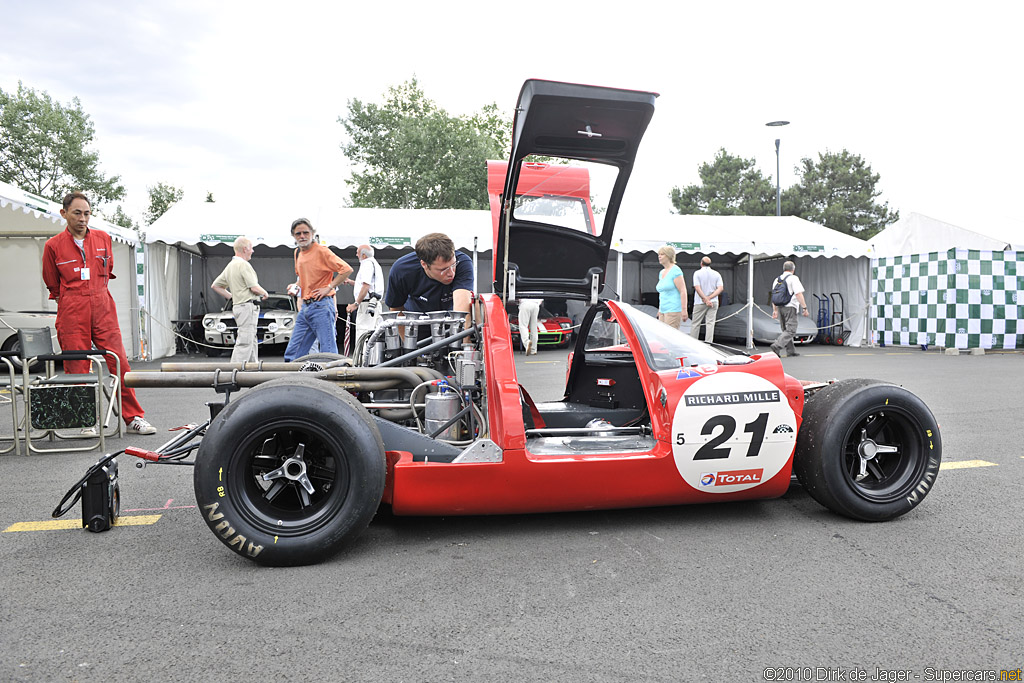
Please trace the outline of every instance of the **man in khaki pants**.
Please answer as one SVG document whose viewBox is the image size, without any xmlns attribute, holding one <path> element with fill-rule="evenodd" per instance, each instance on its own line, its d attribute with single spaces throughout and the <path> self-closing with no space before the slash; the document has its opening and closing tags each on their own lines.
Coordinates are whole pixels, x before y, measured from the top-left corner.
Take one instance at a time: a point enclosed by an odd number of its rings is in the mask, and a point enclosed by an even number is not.
<svg viewBox="0 0 1024 683">
<path fill-rule="evenodd" d="M 258 346 L 256 336 L 259 308 L 258 300 L 266 299 L 268 295 L 267 291 L 259 285 L 255 271 L 249 262 L 253 253 L 251 239 L 240 235 L 234 242 L 234 256 L 210 287 L 215 291 L 232 302 L 232 313 L 237 324 L 237 331 L 235 343 L 231 358 L 232 363 L 254 362 L 258 360 Z"/>
</svg>

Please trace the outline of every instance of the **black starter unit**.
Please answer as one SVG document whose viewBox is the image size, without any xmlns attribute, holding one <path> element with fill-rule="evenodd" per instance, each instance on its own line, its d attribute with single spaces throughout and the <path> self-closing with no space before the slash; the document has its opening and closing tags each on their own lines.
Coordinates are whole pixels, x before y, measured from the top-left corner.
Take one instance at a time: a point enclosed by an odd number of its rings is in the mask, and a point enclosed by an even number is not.
<svg viewBox="0 0 1024 683">
<path fill-rule="evenodd" d="M 83 527 L 92 532 L 100 532 L 108 530 L 113 526 L 119 515 L 119 492 L 117 459 L 112 459 L 104 466 L 95 468 L 81 486 L 82 520 Z"/>
</svg>

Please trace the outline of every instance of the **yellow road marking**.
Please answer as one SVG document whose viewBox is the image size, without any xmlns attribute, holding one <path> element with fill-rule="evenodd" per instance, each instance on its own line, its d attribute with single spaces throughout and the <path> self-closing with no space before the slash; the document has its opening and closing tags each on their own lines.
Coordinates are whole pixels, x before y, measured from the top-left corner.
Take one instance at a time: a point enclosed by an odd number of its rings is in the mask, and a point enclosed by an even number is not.
<svg viewBox="0 0 1024 683">
<path fill-rule="evenodd" d="M 65 520 L 53 520 L 30 522 L 23 522 L 12 524 L 2 532 L 61 530 L 72 529 L 82 529 L 81 519 L 67 519 Z M 121 516 L 115 521 L 115 526 L 127 526 L 150 525 L 155 524 L 162 515 L 143 515 Z"/>
<path fill-rule="evenodd" d="M 959 469 L 995 466 L 998 464 L 982 460 L 969 460 L 967 461 L 958 461 L 944 462 L 940 464 L 940 470 L 951 469 Z"/>
</svg>

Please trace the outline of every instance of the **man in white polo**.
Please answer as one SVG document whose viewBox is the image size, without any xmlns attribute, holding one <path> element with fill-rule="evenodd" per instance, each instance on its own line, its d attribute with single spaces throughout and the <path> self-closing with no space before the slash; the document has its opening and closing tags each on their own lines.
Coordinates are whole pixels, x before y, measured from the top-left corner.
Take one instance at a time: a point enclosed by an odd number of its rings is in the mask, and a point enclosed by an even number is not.
<svg viewBox="0 0 1024 683">
<path fill-rule="evenodd" d="M 241 235 L 233 242 L 234 256 L 210 287 L 215 291 L 232 302 L 232 313 L 237 325 L 236 339 L 231 358 L 232 363 L 256 362 L 258 358 L 257 326 L 259 314 L 259 300 L 266 299 L 268 295 L 267 291 L 259 285 L 255 271 L 249 262 L 253 253 L 251 239 Z"/>
<path fill-rule="evenodd" d="M 710 267 L 711 259 L 705 255 L 701 262 L 701 269 L 695 272 L 693 276 L 693 284 L 695 292 L 694 303 L 691 319 L 691 337 L 698 339 L 702 321 L 706 327 L 705 341 L 710 344 L 714 342 L 714 331 L 719 303 L 718 295 L 724 290 L 724 284 L 721 275 Z"/>
<path fill-rule="evenodd" d="M 381 267 L 374 257 L 374 248 L 368 245 L 360 245 L 357 249 L 357 256 L 359 260 L 359 266 L 355 279 L 346 279 L 345 284 L 354 285 L 354 302 L 347 306 L 347 312 L 357 311 L 355 328 L 357 340 L 364 334 L 372 331 L 375 327 L 375 317 L 369 314 L 370 301 L 375 300 L 375 314 L 380 313 L 381 302 L 385 289 L 385 281 Z"/>
</svg>

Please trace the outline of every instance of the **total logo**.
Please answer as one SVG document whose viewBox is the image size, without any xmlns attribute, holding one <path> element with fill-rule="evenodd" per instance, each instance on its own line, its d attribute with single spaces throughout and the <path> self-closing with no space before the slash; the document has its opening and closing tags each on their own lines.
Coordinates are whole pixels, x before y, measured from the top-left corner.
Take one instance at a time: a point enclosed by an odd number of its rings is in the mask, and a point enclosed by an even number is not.
<svg viewBox="0 0 1024 683">
<path fill-rule="evenodd" d="M 739 470 L 708 473 L 703 473 L 700 478 L 700 483 L 702 487 L 709 487 L 760 483 L 762 479 L 763 469 L 759 468 L 757 469 Z"/>
</svg>

